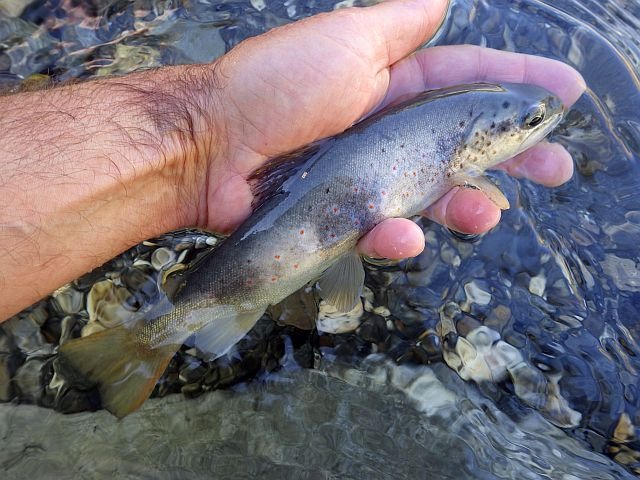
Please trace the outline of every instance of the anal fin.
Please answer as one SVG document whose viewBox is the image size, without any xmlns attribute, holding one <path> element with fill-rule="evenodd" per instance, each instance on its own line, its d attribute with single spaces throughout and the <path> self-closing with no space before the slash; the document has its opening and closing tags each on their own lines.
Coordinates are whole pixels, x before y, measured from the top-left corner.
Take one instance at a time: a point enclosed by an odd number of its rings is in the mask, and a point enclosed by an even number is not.
<svg viewBox="0 0 640 480">
<path fill-rule="evenodd" d="M 167 345 L 157 348 L 149 348 L 137 343 L 135 329 L 118 326 L 88 336 L 67 341 L 60 348 L 59 353 L 60 359 L 89 380 L 98 383 L 103 407 L 118 417 L 122 417 L 136 410 L 151 394 L 155 385 L 180 345 Z"/>
<path fill-rule="evenodd" d="M 217 358 L 225 354 L 251 330 L 264 313 L 266 307 L 247 311 L 230 313 L 223 315 L 216 315 L 217 309 L 212 309 L 204 308 L 189 313 L 189 321 L 197 322 L 202 320 L 203 326 L 195 334 L 194 341 L 194 345 L 199 352 L 208 356 L 210 360 Z M 210 321 L 206 321 L 207 317 L 214 319 Z"/>
<path fill-rule="evenodd" d="M 332 305 L 340 312 L 350 312 L 359 300 L 362 292 L 364 282 L 365 274 L 361 259 L 355 251 L 350 251 L 339 259 L 325 271 L 318 282 L 320 289 L 320 296 L 328 303 Z"/>
</svg>

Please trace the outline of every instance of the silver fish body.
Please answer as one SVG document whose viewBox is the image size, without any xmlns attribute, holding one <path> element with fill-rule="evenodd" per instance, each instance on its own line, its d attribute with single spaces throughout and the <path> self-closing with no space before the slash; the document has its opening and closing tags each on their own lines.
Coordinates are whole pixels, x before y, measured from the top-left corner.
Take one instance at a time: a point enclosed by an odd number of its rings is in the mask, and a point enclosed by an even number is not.
<svg viewBox="0 0 640 480">
<path fill-rule="evenodd" d="M 103 375 L 84 363 L 78 345 L 61 350 L 76 368 L 101 383 L 101 393 L 108 409 L 119 415 L 126 414 L 137 406 L 122 400 L 131 391 L 113 385 L 131 384 L 130 390 L 140 383 L 130 373 L 159 355 L 165 359 L 149 369 L 155 375 L 187 337 L 196 332 L 196 345 L 214 357 L 223 354 L 249 330 L 268 306 L 279 302 L 308 283 L 320 278 L 320 285 L 331 300 L 346 308 L 357 294 L 364 274 L 355 254 L 356 242 L 383 219 L 416 215 L 456 185 L 470 184 L 493 190 L 480 176 L 482 172 L 528 148 L 546 136 L 561 119 L 564 109 L 559 99 L 541 88 L 528 85 L 473 84 L 432 91 L 374 115 L 317 147 L 307 159 L 296 162 L 289 159 L 274 168 L 288 171 L 289 176 L 277 186 L 277 179 L 282 177 L 266 170 L 257 173 L 254 180 L 276 184 L 258 187 L 269 192 L 250 218 L 231 235 L 198 269 L 175 299 L 175 308 L 155 320 L 136 323 L 130 334 L 120 333 L 120 340 L 127 339 L 128 348 L 137 356 L 127 370 L 130 381 Z"/>
<path fill-rule="evenodd" d="M 359 238 L 384 219 L 417 215 L 451 188 L 464 182 L 473 183 L 473 176 L 520 152 L 540 140 L 560 120 L 563 110 L 559 100 L 541 88 L 525 85 L 502 86 L 479 84 L 452 88 L 424 94 L 388 112 L 376 115 L 326 143 L 291 176 L 215 253 L 190 281 L 190 289 L 176 301 L 177 307 L 171 315 L 177 321 L 195 309 L 205 308 L 213 303 L 248 310 L 255 310 L 280 301 L 307 283 L 318 278 L 329 265 L 354 248 Z M 545 116 L 540 124 L 529 129 L 522 129 L 527 114 L 539 113 L 543 107 Z"/>
</svg>

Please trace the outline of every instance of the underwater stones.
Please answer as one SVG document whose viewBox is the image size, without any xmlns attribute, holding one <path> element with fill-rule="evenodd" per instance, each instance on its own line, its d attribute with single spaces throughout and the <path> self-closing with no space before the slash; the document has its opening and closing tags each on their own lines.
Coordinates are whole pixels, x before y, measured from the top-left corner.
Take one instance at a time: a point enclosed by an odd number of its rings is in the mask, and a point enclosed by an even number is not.
<svg viewBox="0 0 640 480">
<path fill-rule="evenodd" d="M 463 380 L 472 380 L 477 383 L 488 382 L 495 384 L 510 379 L 514 386 L 515 393 L 523 402 L 539 411 L 553 423 L 564 428 L 575 426 L 580 422 L 581 414 L 571 408 L 560 392 L 559 385 L 561 367 L 545 368 L 545 372 L 529 364 L 518 349 L 503 340 L 498 332 L 484 325 L 477 326 L 465 332 L 458 327 L 464 324 L 464 317 L 455 305 L 449 304 L 441 310 L 440 333 L 446 341 L 443 346 L 443 359 Z"/>
<path fill-rule="evenodd" d="M 7 332 L 3 328 L 3 324 L 0 324 L 0 354 L 10 354 L 15 350 L 15 346 L 11 338 Z"/>
<path fill-rule="evenodd" d="M 378 315 L 371 315 L 358 327 L 357 334 L 364 340 L 376 344 L 380 344 L 386 341 L 389 336 L 389 332 L 387 329 L 386 322 L 384 318 Z"/>
<path fill-rule="evenodd" d="M 168 268 L 175 263 L 176 257 L 176 253 L 168 248 L 162 247 L 155 250 L 151 256 L 151 264 L 156 271 L 160 271 Z"/>
<path fill-rule="evenodd" d="M 35 355 L 48 355 L 53 353 L 53 346 L 45 341 L 40 329 L 42 327 L 37 322 L 41 321 L 40 314 L 32 315 L 31 312 L 25 315 L 20 314 L 11 318 L 2 324 L 2 329 L 11 336 L 15 345 L 20 352 L 27 357 Z M 44 311 L 38 308 L 38 312 Z"/>
<path fill-rule="evenodd" d="M 143 271 L 135 268 L 125 268 L 116 279 L 106 279 L 94 284 L 88 295 L 87 302 L 87 309 L 89 316 L 89 324 L 83 330 L 83 337 L 102 328 L 109 328 L 120 324 L 128 320 L 132 314 L 138 311 L 144 306 L 149 306 L 152 300 L 158 296 L 158 288 L 154 278 Z"/>
<path fill-rule="evenodd" d="M 268 307 L 267 312 L 272 319 L 279 324 L 284 325 L 290 325 L 303 330 L 311 330 L 315 328 L 318 312 L 318 308 L 312 288 L 304 288 L 289 296 L 276 305 Z"/>
<path fill-rule="evenodd" d="M 74 289 L 70 283 L 56 290 L 51 296 L 52 298 L 52 303 L 56 306 L 60 313 L 65 314 L 74 314 L 80 312 L 84 307 L 84 294 L 80 291 Z"/>
<path fill-rule="evenodd" d="M 623 465 L 629 466 L 636 475 L 640 475 L 640 455 L 638 430 L 627 413 L 623 412 L 620 416 L 607 447 L 607 453 L 617 462 Z"/>
<path fill-rule="evenodd" d="M 119 324 L 129 317 L 134 309 L 128 306 L 127 302 L 133 295 L 125 288 L 117 285 L 112 281 L 108 279 L 94 284 L 89 293 L 87 300 L 87 310 L 89 314 L 90 323 L 94 323 L 103 328 L 111 327 Z M 96 327 L 89 329 L 89 324 L 83 331 L 83 337 L 94 332 Z"/>
<path fill-rule="evenodd" d="M 439 335 L 433 330 L 429 329 L 422 334 L 413 348 L 412 352 L 420 364 L 429 364 L 442 361 L 443 359 L 442 344 Z"/>
<path fill-rule="evenodd" d="M 47 359 L 35 357 L 27 360 L 23 365 L 18 368 L 14 377 L 14 383 L 19 392 L 21 399 L 30 403 L 40 403 L 44 395 L 44 387 L 43 376 L 44 365 Z"/>
<path fill-rule="evenodd" d="M 562 428 L 569 428 L 577 426 L 580 422 L 582 415 L 571 408 L 565 398 L 561 395 L 558 383 L 561 375 L 547 377 L 539 370 L 521 361 L 521 363 L 509 368 L 509 373 L 515 388 L 515 393 L 523 402 L 541 412 L 549 421 Z"/>
<path fill-rule="evenodd" d="M 318 315 L 316 323 L 318 331 L 328 333 L 340 333 L 351 332 L 357 329 L 359 325 L 364 311 L 362 302 L 358 301 L 352 310 L 348 312 L 340 312 L 332 305 L 324 301 L 320 301 Z"/>
<path fill-rule="evenodd" d="M 185 384 L 194 383 L 200 380 L 204 375 L 206 371 L 206 367 L 202 363 L 201 361 L 185 354 L 185 364 L 181 368 L 179 372 L 179 380 Z"/>
<path fill-rule="evenodd" d="M 12 363 L 12 354 L 0 353 L 0 401 L 5 402 L 10 401 L 14 396 L 13 386 L 11 380 L 13 374 Z"/>
<path fill-rule="evenodd" d="M 541 297 L 545 297 L 546 285 L 546 277 L 544 271 L 545 270 L 541 270 L 539 274 L 530 278 L 528 289 L 530 293 Z"/>
<path fill-rule="evenodd" d="M 491 294 L 480 286 L 480 282 L 476 281 L 465 283 L 464 289 L 468 304 L 475 304 L 484 306 L 489 304 L 492 298 Z"/>
</svg>

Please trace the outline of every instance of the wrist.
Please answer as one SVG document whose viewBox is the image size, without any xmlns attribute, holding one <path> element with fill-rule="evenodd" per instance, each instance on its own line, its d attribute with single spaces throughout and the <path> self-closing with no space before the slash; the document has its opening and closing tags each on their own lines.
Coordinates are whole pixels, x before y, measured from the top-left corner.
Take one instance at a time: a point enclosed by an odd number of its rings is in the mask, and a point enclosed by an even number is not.
<svg viewBox="0 0 640 480">
<path fill-rule="evenodd" d="M 226 149 L 224 140 L 224 123 L 221 119 L 221 87 L 216 76 L 216 65 L 212 64 L 167 67 L 160 70 L 144 72 L 126 77 L 122 83 L 113 78 L 111 87 L 122 91 L 122 100 L 129 108 L 127 124 L 142 125 L 135 128 L 122 157 L 129 165 L 142 164 L 142 168 L 153 181 L 163 189 L 157 204 L 162 213 L 156 217 L 158 222 L 150 236 L 185 227 L 208 227 L 208 208 L 207 195 L 214 164 L 219 165 Z"/>
<path fill-rule="evenodd" d="M 226 164 L 223 160 L 227 151 L 225 125 L 222 115 L 222 87 L 217 75 L 217 63 L 202 65 L 189 65 L 164 68 L 160 71 L 146 72 L 133 77 L 134 85 L 127 85 L 126 89 L 141 110 L 140 114 L 150 122 L 151 134 L 143 135 L 150 146 L 148 163 L 173 191 L 164 201 L 166 209 L 162 231 L 186 227 L 210 227 L 208 195 L 212 186 L 211 178 L 216 179 L 220 170 L 224 171 Z"/>
<path fill-rule="evenodd" d="M 199 103 L 202 93 L 192 98 L 190 67 L 177 67 L 132 75 L 123 79 L 113 78 L 60 87 L 50 90 L 0 97 L 0 151 L 3 161 L 0 165 L 0 198 L 7 199 L 0 212 L 1 239 L 0 250 L 17 252 L 0 260 L 0 287 L 5 293 L 0 304 L 0 321 L 69 281 L 96 267 L 142 240 L 176 228 L 198 224 L 202 200 L 206 197 L 206 171 L 217 150 L 217 139 L 213 137 L 207 104 Z M 213 103 L 213 94 L 205 99 Z"/>
</svg>

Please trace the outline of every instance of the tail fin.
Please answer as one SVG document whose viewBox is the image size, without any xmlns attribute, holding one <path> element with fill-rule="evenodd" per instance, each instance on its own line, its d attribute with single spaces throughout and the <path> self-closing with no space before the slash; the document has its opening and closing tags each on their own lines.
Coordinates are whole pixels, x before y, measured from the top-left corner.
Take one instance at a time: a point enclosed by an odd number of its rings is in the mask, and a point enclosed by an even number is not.
<svg viewBox="0 0 640 480">
<path fill-rule="evenodd" d="M 98 384 L 103 407 L 118 417 L 122 417 L 136 410 L 150 396 L 156 383 L 180 345 L 169 345 L 154 349 L 144 347 L 137 343 L 135 331 L 122 325 L 84 337 L 68 341 L 61 346 L 59 352 L 60 358 L 79 373 Z"/>
</svg>

